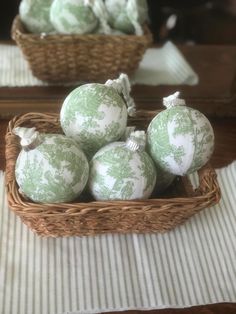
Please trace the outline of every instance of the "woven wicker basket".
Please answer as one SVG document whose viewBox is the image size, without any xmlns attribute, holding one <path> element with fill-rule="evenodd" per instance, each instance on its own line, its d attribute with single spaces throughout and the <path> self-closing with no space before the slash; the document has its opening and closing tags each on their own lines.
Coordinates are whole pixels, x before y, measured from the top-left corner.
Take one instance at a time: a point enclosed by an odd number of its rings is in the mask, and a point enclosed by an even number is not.
<svg viewBox="0 0 236 314">
<path fill-rule="evenodd" d="M 164 232 L 173 228 L 182 223 L 191 216 L 202 209 L 211 206 L 219 201 L 220 197 L 220 192 L 216 177 L 215 171 L 208 165 L 204 166 L 199 172 L 199 187 L 194 191 L 187 177 L 177 178 L 165 195 L 158 199 L 155 194 L 151 199 L 140 201 L 93 201 L 87 194 L 81 199 L 71 203 L 47 204 L 41 204 L 26 200 L 19 194 L 14 172 L 15 170 L 15 163 L 20 150 L 19 138 L 12 133 L 13 128 L 17 126 L 26 126 L 30 127 L 35 126 L 40 132 L 55 133 L 61 133 L 58 114 L 29 113 L 12 119 L 9 124 L 6 136 L 6 185 L 8 197 L 9 207 L 21 218 L 23 222 L 40 236 L 48 236 L 52 237 L 67 236 L 75 236 L 92 235 L 106 233 L 127 233 L 131 232 L 138 233 Z M 140 128 L 145 128 L 149 122 L 157 112 L 149 111 L 139 111 L 136 118 L 131 119 L 129 125 L 135 125 Z"/>
<path fill-rule="evenodd" d="M 101 35 L 97 34 L 75 35 L 64 35 L 58 34 L 42 36 L 39 34 L 32 34 L 26 31 L 18 15 L 13 21 L 12 30 L 12 37 L 22 51 L 24 56 L 28 62 L 35 77 L 50 82 L 96 81 L 102 82 L 108 78 L 114 78 L 123 72 L 129 75 L 135 71 L 146 49 L 152 43 L 152 36 L 147 26 L 143 36 L 129 35 L 118 36 L 116 35 Z"/>
</svg>

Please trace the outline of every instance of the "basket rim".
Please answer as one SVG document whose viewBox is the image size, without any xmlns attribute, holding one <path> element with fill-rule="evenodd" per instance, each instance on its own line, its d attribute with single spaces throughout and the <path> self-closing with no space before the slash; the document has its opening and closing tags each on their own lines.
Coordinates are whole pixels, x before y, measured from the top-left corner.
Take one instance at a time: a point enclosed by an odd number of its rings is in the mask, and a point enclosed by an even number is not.
<svg viewBox="0 0 236 314">
<path fill-rule="evenodd" d="M 73 41 L 86 42 L 91 40 L 99 42 L 108 42 L 112 40 L 115 42 L 119 42 L 125 40 L 124 42 L 128 41 L 132 42 L 134 41 L 138 43 L 141 42 L 145 42 L 148 46 L 153 40 L 152 34 L 147 24 L 145 24 L 143 28 L 144 30 L 144 35 L 126 34 L 122 35 L 102 34 L 43 34 L 45 33 L 37 34 L 28 32 L 25 28 L 18 13 L 13 20 L 11 30 L 11 36 L 13 40 L 17 41 L 17 37 L 23 39 L 21 40 L 29 41 L 37 43 L 40 39 L 40 44 L 50 42 L 66 42 Z"/>
<path fill-rule="evenodd" d="M 38 121 L 48 119 L 53 123 L 58 124 L 59 122 L 59 113 L 43 113 L 32 112 L 13 117 L 9 122 L 5 137 L 6 141 L 6 174 L 5 178 L 6 182 L 6 188 L 9 205 L 14 211 L 25 216 L 35 216 L 44 214 L 44 216 L 51 216 L 57 214 L 65 215 L 68 211 L 72 215 L 79 215 L 94 211 L 102 213 L 109 212 L 117 212 L 117 207 L 125 214 L 126 212 L 135 213 L 141 209 L 147 212 L 151 212 L 155 210 L 163 211 L 167 209 L 171 209 L 175 210 L 180 206 L 185 206 L 190 207 L 197 206 L 197 208 L 204 208 L 208 206 L 211 206 L 219 202 L 221 195 L 216 173 L 209 163 L 204 166 L 197 172 L 199 177 L 199 186 L 195 191 L 194 195 L 190 197 L 158 198 L 150 198 L 146 200 L 132 200 L 128 201 L 123 200 L 115 201 L 101 201 L 79 202 L 78 200 L 70 203 L 36 203 L 32 201 L 27 201 L 19 194 L 14 172 L 14 168 L 16 160 L 8 156 L 7 152 L 10 148 L 19 149 L 19 140 L 16 135 L 14 135 L 12 131 L 15 126 L 23 125 L 21 124 L 25 121 L 33 120 Z M 138 110 L 137 115 L 144 115 L 144 117 L 151 113 L 152 115 L 159 112 L 159 111 Z"/>
</svg>

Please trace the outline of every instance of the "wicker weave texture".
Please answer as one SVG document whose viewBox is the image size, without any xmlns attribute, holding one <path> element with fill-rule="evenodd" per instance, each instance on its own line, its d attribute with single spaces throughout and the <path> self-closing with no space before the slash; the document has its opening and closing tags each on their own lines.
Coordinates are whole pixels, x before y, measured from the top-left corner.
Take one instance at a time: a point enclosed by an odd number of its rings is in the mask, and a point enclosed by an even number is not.
<svg viewBox="0 0 236 314">
<path fill-rule="evenodd" d="M 9 206 L 22 220 L 25 224 L 40 236 L 60 237 L 61 236 L 77 236 L 92 235 L 106 233 L 130 233 L 128 232 L 141 233 L 165 232 L 173 228 L 182 223 L 197 212 L 218 202 L 220 198 L 220 190 L 218 185 L 215 171 L 207 164 L 198 172 L 200 184 L 197 190 L 193 190 L 188 177 L 178 178 L 173 185 L 168 194 L 159 198 L 154 194 L 151 199 L 140 201 L 94 201 L 87 195 L 72 203 L 49 204 L 39 204 L 25 199 L 19 194 L 14 172 L 15 172 L 15 163 L 20 150 L 19 139 L 12 132 L 13 128 L 19 126 L 36 127 L 40 132 L 51 133 L 61 133 L 58 114 L 29 113 L 14 118 L 10 121 L 6 135 L 6 183 Z M 158 112 L 148 111 L 139 111 L 136 118 L 132 118 L 129 123 L 145 129 L 147 122 Z"/>
<path fill-rule="evenodd" d="M 94 81 L 104 81 L 108 78 L 114 78 L 123 72 L 129 75 L 135 71 L 145 51 L 152 41 L 152 35 L 146 26 L 144 36 L 128 35 L 103 35 L 97 34 L 75 35 L 64 35 L 58 34 L 42 36 L 42 35 L 27 33 L 18 15 L 13 21 L 12 30 L 12 37 L 22 51 L 24 56 L 28 62 L 34 76 L 42 80 L 52 82 Z"/>
</svg>

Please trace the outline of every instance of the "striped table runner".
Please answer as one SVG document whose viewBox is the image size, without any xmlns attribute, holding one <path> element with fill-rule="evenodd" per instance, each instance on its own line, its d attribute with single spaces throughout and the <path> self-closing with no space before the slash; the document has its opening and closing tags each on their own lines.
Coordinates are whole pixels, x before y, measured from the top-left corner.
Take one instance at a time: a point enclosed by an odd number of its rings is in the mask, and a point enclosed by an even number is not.
<svg viewBox="0 0 236 314">
<path fill-rule="evenodd" d="M 217 171 L 223 196 L 219 205 L 202 211 L 190 219 L 185 224 L 166 234 L 140 235 L 131 234 L 127 235 L 104 235 L 95 237 L 47 239 L 40 238 L 33 234 L 13 213 L 8 210 L 4 188 L 4 174 L 0 173 L 0 314 L 51 314 L 74 313 L 91 313 L 132 309 L 145 309 L 175 307 L 183 307 L 220 302 L 236 302 L 236 165 L 236 161 L 228 167 Z"/>
<path fill-rule="evenodd" d="M 135 74 L 132 78 L 132 83 L 151 85 L 156 85 L 165 84 L 176 85 L 181 84 L 194 85 L 198 83 L 198 77 L 187 61 L 177 47 L 169 41 L 168 43 L 161 48 L 152 48 L 147 50 L 141 63 L 140 66 Z M 25 86 L 36 86 L 49 85 L 49 84 L 40 80 L 33 76 L 26 61 L 25 60 L 20 50 L 17 46 L 0 44 L 0 86 L 18 87 Z"/>
</svg>

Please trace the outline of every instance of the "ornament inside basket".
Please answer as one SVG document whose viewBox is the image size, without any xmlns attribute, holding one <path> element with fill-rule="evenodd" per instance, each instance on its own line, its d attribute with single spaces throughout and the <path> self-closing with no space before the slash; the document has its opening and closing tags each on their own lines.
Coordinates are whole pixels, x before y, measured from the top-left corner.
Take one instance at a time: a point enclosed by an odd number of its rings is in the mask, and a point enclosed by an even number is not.
<svg viewBox="0 0 236 314">
<path fill-rule="evenodd" d="M 59 114 L 28 113 L 14 118 L 10 121 L 6 135 L 6 184 L 9 206 L 22 220 L 29 227 L 40 236 L 60 237 L 61 236 L 77 236 L 92 235 L 106 233 L 140 233 L 165 232 L 173 228 L 182 223 L 197 212 L 218 202 L 220 198 L 220 190 L 218 185 L 215 171 L 211 167 L 209 163 L 198 170 L 199 182 L 199 188 L 193 189 L 188 177 L 177 177 L 167 190 L 161 195 L 153 194 L 150 199 L 145 200 L 123 201 L 95 201 L 89 196 L 85 194 L 82 198 L 76 200 L 70 203 L 46 204 L 35 203 L 24 198 L 19 192 L 15 177 L 15 163 L 20 150 L 19 139 L 13 132 L 14 127 L 35 127 L 39 132 L 48 133 L 62 133 L 59 121 Z M 158 112 L 156 111 L 149 111 L 141 110 L 137 112 L 136 117 L 129 118 L 129 125 L 134 125 L 140 129 L 146 129 L 150 122 Z"/>
<path fill-rule="evenodd" d="M 98 33 L 94 34 L 34 34 L 27 31 L 22 22 L 19 16 L 16 16 L 13 22 L 11 31 L 12 37 L 22 52 L 24 57 L 27 61 L 34 76 L 41 80 L 51 83 L 60 83 L 79 82 L 84 81 L 89 82 L 104 82 L 108 77 L 114 78 L 123 72 L 129 75 L 133 73 L 137 68 L 146 50 L 152 43 L 152 35 L 147 25 L 143 26 L 143 35 L 127 34 L 102 34 Z"/>
</svg>

